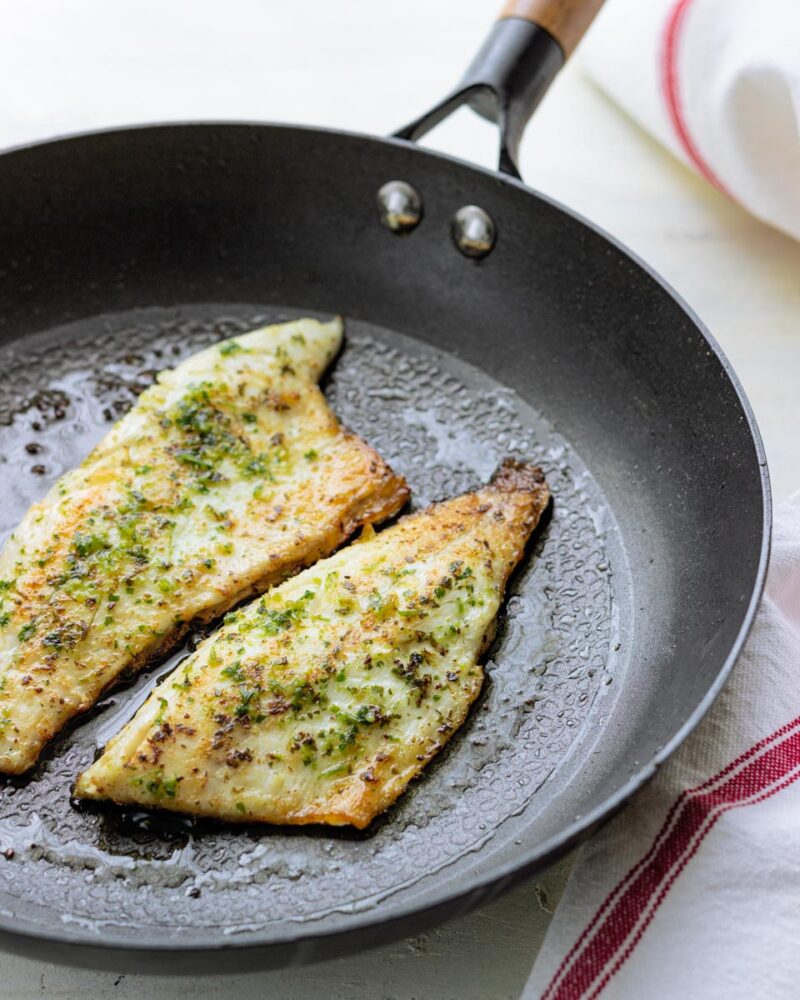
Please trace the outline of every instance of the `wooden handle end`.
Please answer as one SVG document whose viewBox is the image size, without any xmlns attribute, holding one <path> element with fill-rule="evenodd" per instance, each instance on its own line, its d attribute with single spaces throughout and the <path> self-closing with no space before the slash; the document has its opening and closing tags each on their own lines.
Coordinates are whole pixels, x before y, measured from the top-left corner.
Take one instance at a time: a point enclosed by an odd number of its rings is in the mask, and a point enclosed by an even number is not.
<svg viewBox="0 0 800 1000">
<path fill-rule="evenodd" d="M 604 0 L 507 0 L 499 18 L 519 17 L 532 22 L 549 32 L 559 43 L 567 57 L 571 54 L 603 4 Z"/>
</svg>

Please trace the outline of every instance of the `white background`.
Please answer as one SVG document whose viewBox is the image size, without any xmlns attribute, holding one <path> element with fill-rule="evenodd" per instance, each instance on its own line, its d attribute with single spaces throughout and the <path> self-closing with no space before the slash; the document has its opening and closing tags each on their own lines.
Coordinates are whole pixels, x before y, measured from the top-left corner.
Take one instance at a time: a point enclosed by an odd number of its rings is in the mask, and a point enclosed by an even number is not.
<svg viewBox="0 0 800 1000">
<path fill-rule="evenodd" d="M 3 4 L 0 49 L 0 146 L 105 125 L 170 119 L 215 118 L 293 121 L 385 134 L 425 109 L 454 84 L 495 15 L 494 4 L 476 0 L 283 0 L 28 0 Z M 797 434 L 800 388 L 800 245 L 758 223 L 675 162 L 604 99 L 581 74 L 579 56 L 559 78 L 526 134 L 521 160 L 525 180 L 604 226 L 658 269 L 702 316 L 736 367 L 761 424 L 778 500 L 800 486 Z M 0 955 L 0 997 L 211 998 L 234 992 L 240 1000 L 302 1000 L 320 996 L 350 1000 L 497 1000 L 518 998 L 547 923 L 547 908 L 558 895 L 564 871 L 553 871 L 483 910 L 427 934 L 370 953 L 304 969 L 222 979 L 170 980 L 76 971 Z M 431 144 L 487 166 L 494 162 L 495 138 L 489 125 L 464 112 L 432 136 Z"/>
</svg>

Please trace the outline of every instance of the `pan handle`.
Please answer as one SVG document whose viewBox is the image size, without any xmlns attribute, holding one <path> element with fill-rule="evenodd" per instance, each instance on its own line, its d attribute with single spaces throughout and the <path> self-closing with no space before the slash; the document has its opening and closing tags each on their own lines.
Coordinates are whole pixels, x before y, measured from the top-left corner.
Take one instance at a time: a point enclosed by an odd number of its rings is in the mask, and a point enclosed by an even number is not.
<svg viewBox="0 0 800 1000">
<path fill-rule="evenodd" d="M 500 133 L 499 170 L 519 179 L 518 158 L 519 145 L 527 122 L 552 81 L 585 32 L 604 0 L 508 0 L 493 28 L 456 88 L 441 102 L 425 114 L 396 132 L 394 137 L 417 141 L 459 107 L 467 104 L 484 117 L 498 124 Z"/>
</svg>

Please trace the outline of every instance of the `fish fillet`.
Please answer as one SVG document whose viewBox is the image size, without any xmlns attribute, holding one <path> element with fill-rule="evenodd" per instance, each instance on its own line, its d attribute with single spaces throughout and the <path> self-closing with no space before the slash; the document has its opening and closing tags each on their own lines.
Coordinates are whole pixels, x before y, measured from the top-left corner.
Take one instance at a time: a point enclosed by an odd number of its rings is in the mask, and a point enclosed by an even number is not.
<svg viewBox="0 0 800 1000">
<path fill-rule="evenodd" d="M 393 515 L 406 501 L 409 490 L 373 450 L 339 425 L 315 383 L 341 346 L 342 324 L 304 320 L 261 329 L 213 346 L 162 374 L 78 468 L 61 477 L 44 500 L 31 508 L 0 554 L 0 772 L 17 773 L 32 767 L 45 743 L 72 717 L 88 708 L 119 678 L 173 647 L 193 622 L 211 620 L 241 600 L 278 583 L 336 549 L 358 526 Z"/>
<path fill-rule="evenodd" d="M 490 640 L 507 581 L 550 498 L 541 470 L 507 459 L 490 485 L 408 516 L 377 535 L 367 528 L 358 541 L 226 617 L 224 625 L 157 687 L 131 721 L 110 741 L 101 757 L 78 778 L 75 791 L 79 797 L 155 807 L 228 820 L 296 824 L 321 823 L 364 827 L 397 798 L 463 723 L 484 679 L 479 661 Z"/>
</svg>

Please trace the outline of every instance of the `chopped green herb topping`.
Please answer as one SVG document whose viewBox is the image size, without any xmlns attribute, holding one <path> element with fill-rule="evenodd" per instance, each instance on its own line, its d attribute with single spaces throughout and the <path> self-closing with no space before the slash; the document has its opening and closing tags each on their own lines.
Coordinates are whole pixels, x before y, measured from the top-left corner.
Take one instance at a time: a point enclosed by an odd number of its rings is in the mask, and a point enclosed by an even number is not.
<svg viewBox="0 0 800 1000">
<path fill-rule="evenodd" d="M 219 353 L 224 356 L 226 356 L 243 351 L 244 350 L 241 345 L 235 340 L 228 340 L 219 347 Z"/>
<path fill-rule="evenodd" d="M 19 641 L 24 642 L 34 634 L 37 630 L 37 624 L 32 621 L 23 625 L 20 629 L 18 635 Z"/>
<path fill-rule="evenodd" d="M 74 536 L 73 547 L 79 557 L 84 558 L 111 547 L 110 543 L 105 536 L 96 534 L 86 534 L 79 532 Z"/>
</svg>

